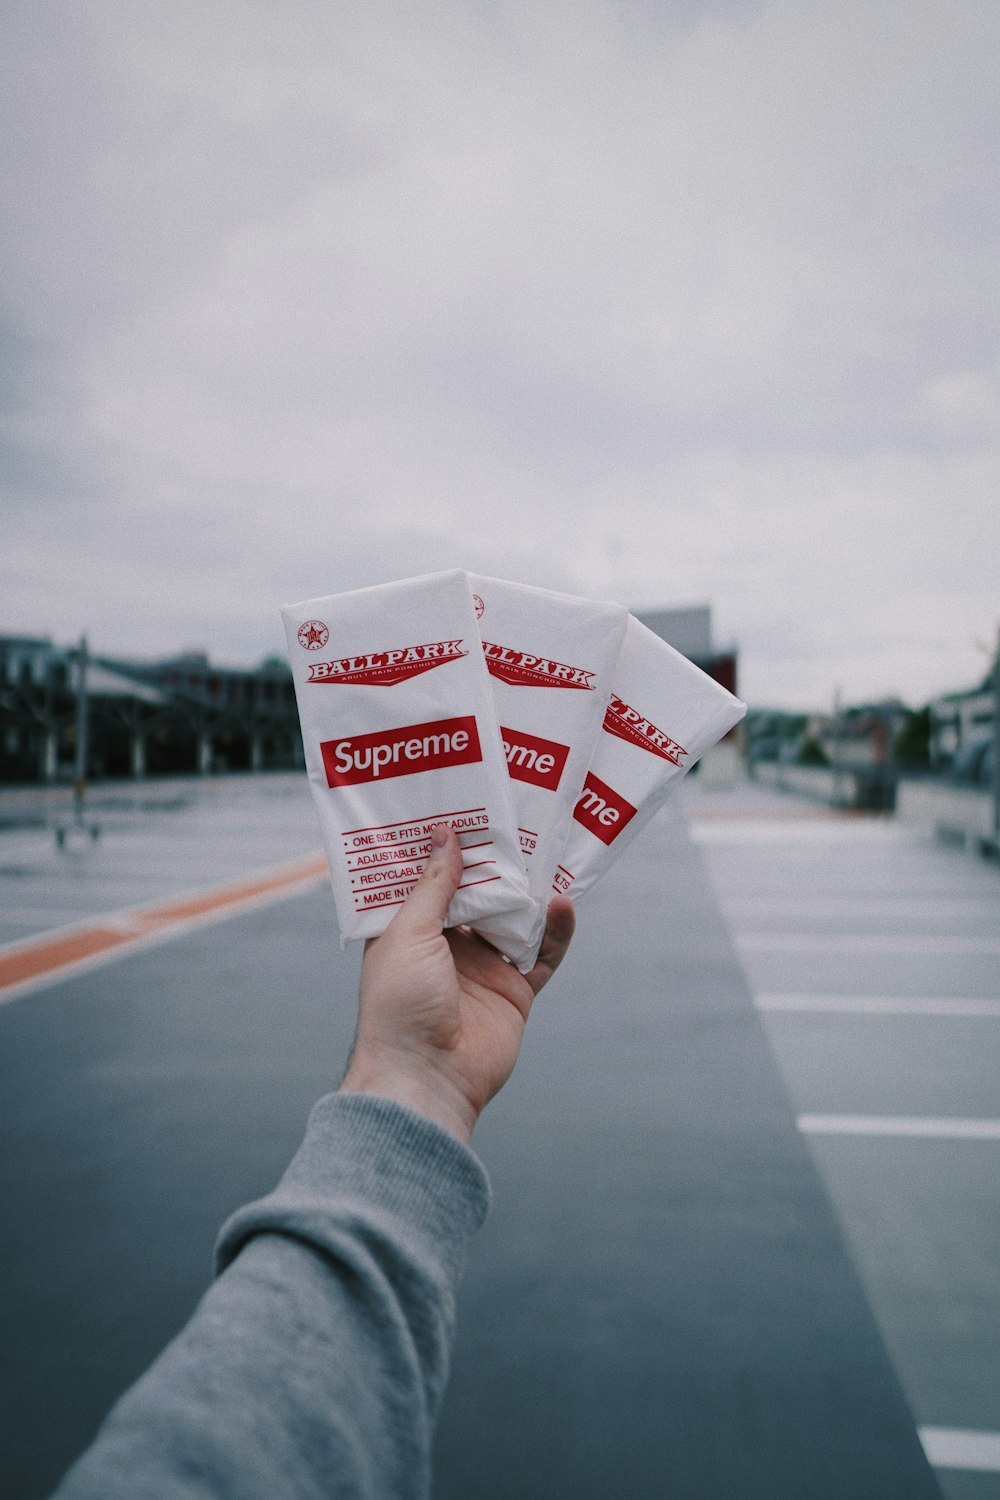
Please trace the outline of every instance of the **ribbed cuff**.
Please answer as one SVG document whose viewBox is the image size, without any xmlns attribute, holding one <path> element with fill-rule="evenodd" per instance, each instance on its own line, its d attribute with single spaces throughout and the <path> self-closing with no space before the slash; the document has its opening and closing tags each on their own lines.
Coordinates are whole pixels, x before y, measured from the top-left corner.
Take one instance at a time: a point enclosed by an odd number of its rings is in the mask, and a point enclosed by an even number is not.
<svg viewBox="0 0 1000 1500">
<path fill-rule="evenodd" d="M 472 1151 L 442 1126 L 413 1110 L 374 1094 L 347 1093 L 327 1095 L 312 1109 L 304 1140 L 274 1192 L 238 1210 L 221 1229 L 215 1252 L 217 1274 L 226 1269 L 249 1238 L 262 1233 L 284 1233 L 321 1244 L 338 1218 L 363 1216 L 376 1226 L 380 1221 L 413 1244 L 415 1250 L 437 1264 L 448 1279 L 454 1281 L 460 1272 L 468 1240 L 485 1219 L 492 1198 L 485 1169 Z"/>
</svg>

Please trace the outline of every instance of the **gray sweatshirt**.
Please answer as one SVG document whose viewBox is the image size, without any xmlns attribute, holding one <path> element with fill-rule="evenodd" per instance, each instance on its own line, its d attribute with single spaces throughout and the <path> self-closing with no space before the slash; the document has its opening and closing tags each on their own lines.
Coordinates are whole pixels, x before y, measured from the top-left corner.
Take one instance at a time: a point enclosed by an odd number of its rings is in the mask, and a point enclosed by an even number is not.
<svg viewBox="0 0 1000 1500">
<path fill-rule="evenodd" d="M 303 1143 L 274 1193 L 236 1212 L 222 1229 L 216 1251 L 219 1276 L 182 1332 L 111 1412 L 92 1446 L 62 1480 L 57 1500 L 256 1500 L 357 1497 L 361 1500 L 412 1500 L 429 1495 L 432 1431 L 447 1376 L 458 1281 L 468 1240 L 487 1213 L 490 1187 L 477 1157 L 449 1133 L 419 1114 L 372 1095 L 332 1095 L 313 1109 Z"/>
</svg>

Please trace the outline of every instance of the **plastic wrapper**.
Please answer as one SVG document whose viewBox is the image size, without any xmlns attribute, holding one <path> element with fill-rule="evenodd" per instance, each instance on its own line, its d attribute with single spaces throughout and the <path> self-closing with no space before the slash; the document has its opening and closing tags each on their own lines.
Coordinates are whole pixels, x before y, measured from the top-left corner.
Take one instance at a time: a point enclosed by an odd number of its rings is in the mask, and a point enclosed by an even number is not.
<svg viewBox="0 0 1000 1500">
<path fill-rule="evenodd" d="M 477 930 L 513 956 L 521 968 L 533 965 L 544 930 L 545 914 L 559 857 L 567 838 L 575 806 L 598 738 L 628 617 L 623 607 L 472 574 L 470 580 L 506 758 L 529 889 L 539 904 L 536 912 L 515 911 L 480 923 Z"/>
<path fill-rule="evenodd" d="M 587 891 L 625 850 L 693 764 L 744 717 L 747 706 L 630 615 L 598 741 L 574 814 L 553 883 L 554 890 L 570 894 L 574 900 Z"/>
<path fill-rule="evenodd" d="M 286 606 L 282 608 L 309 777 L 329 864 L 343 943 L 381 934 L 419 877 L 429 852 L 429 832 L 434 823 L 448 823 L 459 836 L 466 870 L 448 911 L 448 925 L 469 925 L 508 912 L 535 913 L 521 856 L 510 787 L 467 575 L 457 570 Z"/>
</svg>

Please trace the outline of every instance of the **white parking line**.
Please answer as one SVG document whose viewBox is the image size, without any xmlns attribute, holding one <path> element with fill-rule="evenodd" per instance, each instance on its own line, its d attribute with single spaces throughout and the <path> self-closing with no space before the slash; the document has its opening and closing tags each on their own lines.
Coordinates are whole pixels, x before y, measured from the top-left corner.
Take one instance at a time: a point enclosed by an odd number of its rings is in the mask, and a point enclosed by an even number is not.
<svg viewBox="0 0 1000 1500">
<path fill-rule="evenodd" d="M 986 900 L 969 897 L 893 897 L 880 894 L 843 896 L 831 893 L 819 895 L 799 895 L 792 893 L 768 896 L 749 891 L 745 894 L 733 892 L 728 895 L 725 905 L 741 917 L 755 920 L 776 914 L 783 918 L 837 918 L 839 922 L 859 920 L 869 923 L 879 920 L 906 919 L 947 922 L 959 919 L 981 919 L 1000 923 L 1000 899 Z"/>
<path fill-rule="evenodd" d="M 917 1430 L 929 1462 L 935 1467 L 992 1472 L 1000 1472 L 1000 1432 L 922 1426 Z"/>
<path fill-rule="evenodd" d="M 867 819 L 845 819 L 841 820 L 813 818 L 796 821 L 779 819 L 769 822 L 754 820 L 717 821 L 694 819 L 689 823 L 689 833 L 694 842 L 705 845 L 828 844 L 860 843 L 865 842 L 895 843 L 913 839 L 912 832 L 901 825 Z"/>
<path fill-rule="evenodd" d="M 755 1007 L 764 1012 L 849 1014 L 872 1015 L 908 1015 L 938 1017 L 986 1017 L 1000 1019 L 1000 999 L 976 998 L 856 996 L 848 995 L 825 995 L 786 993 L 764 993 L 755 997 Z"/>
<path fill-rule="evenodd" d="M 1000 1119 L 967 1119 L 951 1117 L 924 1117 L 812 1114 L 804 1114 L 797 1117 L 797 1125 L 800 1131 L 810 1134 L 843 1134 L 867 1136 L 976 1140 L 1000 1140 Z"/>
<path fill-rule="evenodd" d="M 1000 937 L 917 934 L 848 934 L 836 933 L 738 932 L 734 939 L 737 947 L 746 952 L 816 953 L 821 952 L 864 954 L 894 953 L 928 955 L 985 955 L 1000 954 Z"/>
</svg>

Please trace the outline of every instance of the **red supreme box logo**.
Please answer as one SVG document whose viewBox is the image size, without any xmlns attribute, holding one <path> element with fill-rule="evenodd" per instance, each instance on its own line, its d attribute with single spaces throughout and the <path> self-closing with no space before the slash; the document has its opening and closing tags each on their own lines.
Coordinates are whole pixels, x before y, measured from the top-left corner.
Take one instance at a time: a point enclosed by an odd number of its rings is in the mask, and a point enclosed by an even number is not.
<svg viewBox="0 0 1000 1500">
<path fill-rule="evenodd" d="M 606 845 L 610 845 L 638 810 L 592 773 L 587 774 L 583 792 L 574 811 L 574 818 Z"/>
<path fill-rule="evenodd" d="M 500 726 L 509 773 L 512 778 L 552 790 L 557 789 L 568 755 L 569 747 L 522 731 Z"/>
<path fill-rule="evenodd" d="M 481 761 L 482 755 L 475 716 L 465 716 L 411 725 L 395 729 L 324 742 L 320 746 L 328 784 L 331 788 L 414 774 L 419 772 Z"/>
</svg>

